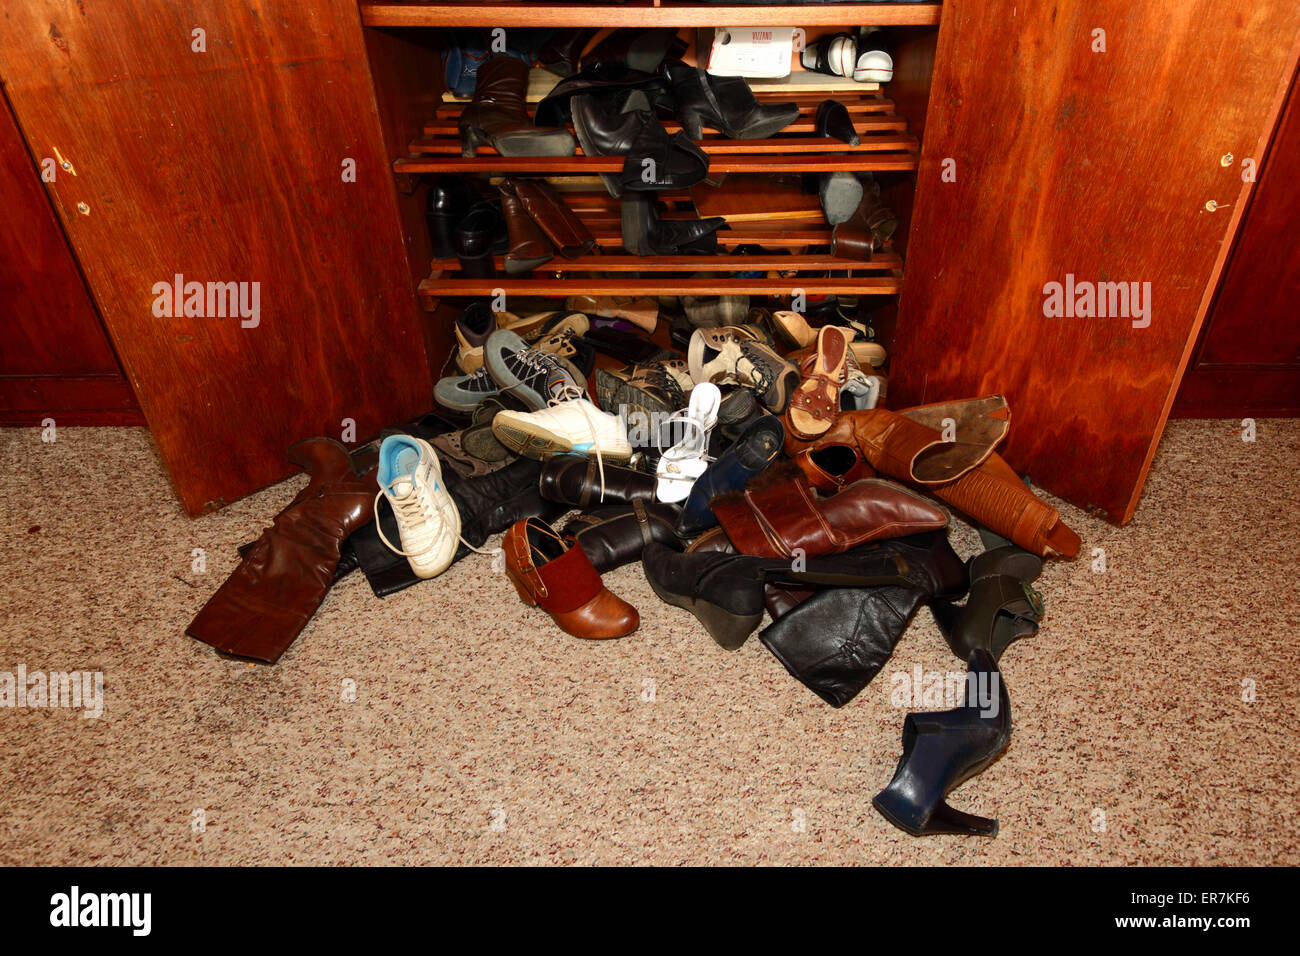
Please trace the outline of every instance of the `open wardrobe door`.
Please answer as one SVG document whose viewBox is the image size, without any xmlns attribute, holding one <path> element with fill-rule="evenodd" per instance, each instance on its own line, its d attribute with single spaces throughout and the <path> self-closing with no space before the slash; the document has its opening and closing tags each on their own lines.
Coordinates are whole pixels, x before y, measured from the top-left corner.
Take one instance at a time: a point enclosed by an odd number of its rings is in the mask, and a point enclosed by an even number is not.
<svg viewBox="0 0 1300 956">
<path fill-rule="evenodd" d="M 1003 454 L 1015 468 L 1049 491 L 1122 524 L 1131 519 L 1173 399 L 1252 184 L 1251 171 L 1268 142 L 1296 65 L 1300 9 L 1292 0 L 1107 0 L 1066 7 L 984 0 L 945 0 L 892 368 L 891 405 L 898 407 L 994 392 L 1009 397 L 1014 422 Z"/>
<path fill-rule="evenodd" d="M 184 507 L 192 514 L 216 507 L 289 474 L 284 452 L 291 443 L 312 436 L 361 440 L 430 406 L 430 380 L 417 303 L 409 279 L 388 162 L 380 147 L 379 122 L 354 0 L 301 4 L 286 0 L 128 4 L 95 0 L 6 4 L 0 39 L 0 74 L 37 169 L 49 158 L 56 175 L 48 190 Z"/>
</svg>

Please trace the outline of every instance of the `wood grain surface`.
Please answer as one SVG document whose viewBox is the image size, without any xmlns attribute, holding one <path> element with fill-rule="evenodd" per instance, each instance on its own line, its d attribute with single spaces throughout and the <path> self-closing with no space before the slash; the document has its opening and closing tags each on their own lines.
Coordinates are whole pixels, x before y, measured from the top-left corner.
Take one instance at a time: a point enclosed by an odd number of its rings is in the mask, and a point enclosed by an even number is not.
<svg viewBox="0 0 1300 956">
<path fill-rule="evenodd" d="M 1276 119 L 1294 65 L 1300 9 L 1292 0 L 1098 0 L 1094 3 L 1037 5 L 1003 0 L 950 0 L 944 4 L 893 358 L 890 402 L 897 407 L 1001 391 L 1010 398 L 1013 428 L 1002 450 L 1009 462 L 1046 489 L 1122 523 L 1130 518 L 1249 186 L 1221 156 L 1258 156 Z M 1149 327 L 1135 328 L 1129 318 L 1047 318 L 1043 312 L 1045 283 L 1066 281 L 1067 273 L 1085 282 L 1150 282 L 1152 307 Z M 945 160 L 955 160 L 956 182 L 941 181 Z M 1094 52 L 1095 30 L 1105 30 L 1105 52 Z"/>
<path fill-rule="evenodd" d="M 5 4 L 0 39 L 0 72 L 17 117 L 34 149 L 59 149 L 79 172 L 49 186 L 52 197 L 184 506 L 192 513 L 215 507 L 286 475 L 285 447 L 309 435 L 341 436 L 344 418 L 354 420 L 358 440 L 429 406 L 431 382 L 418 323 L 418 305 L 404 253 L 355 0 L 194 0 L 185 4 L 121 3 L 114 0 L 16 0 Z M 154 286 L 179 274 L 187 281 L 259 283 L 260 322 L 244 328 L 239 317 L 158 317 Z M 355 160 L 356 182 L 344 182 L 343 162 Z M 195 30 L 203 30 L 204 51 L 196 50 Z"/>
</svg>

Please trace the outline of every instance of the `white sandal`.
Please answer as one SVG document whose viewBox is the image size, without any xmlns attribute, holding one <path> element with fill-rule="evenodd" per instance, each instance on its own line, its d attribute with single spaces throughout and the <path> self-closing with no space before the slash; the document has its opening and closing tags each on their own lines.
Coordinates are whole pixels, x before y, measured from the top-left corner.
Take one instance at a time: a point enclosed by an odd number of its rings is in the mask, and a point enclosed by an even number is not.
<svg viewBox="0 0 1300 956">
<path fill-rule="evenodd" d="M 716 423 L 721 400 L 720 390 L 712 383 L 704 382 L 696 385 L 691 391 L 688 409 L 670 416 L 668 422 L 683 422 L 686 433 L 681 440 L 662 453 L 656 470 L 658 479 L 656 493 L 657 500 L 667 503 L 680 502 L 687 498 L 694 483 L 706 469 L 710 460 L 707 455 L 710 433 Z"/>
</svg>

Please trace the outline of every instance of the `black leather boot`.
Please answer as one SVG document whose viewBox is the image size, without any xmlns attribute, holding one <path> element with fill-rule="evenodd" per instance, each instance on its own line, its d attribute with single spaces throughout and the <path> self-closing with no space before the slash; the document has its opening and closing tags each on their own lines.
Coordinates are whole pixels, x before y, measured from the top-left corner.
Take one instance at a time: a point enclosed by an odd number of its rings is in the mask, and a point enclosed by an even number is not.
<svg viewBox="0 0 1300 956">
<path fill-rule="evenodd" d="M 717 130 L 734 139 L 756 139 L 769 137 L 792 123 L 800 115 L 797 103 L 761 106 L 743 77 L 712 77 L 702 69 L 691 67 L 680 61 L 670 61 L 666 67 L 678 119 L 688 137 L 695 141 L 702 140 L 704 127 Z"/>
<path fill-rule="evenodd" d="M 603 497 L 601 476 L 596 459 L 567 455 L 554 457 L 544 463 L 539 480 L 539 493 L 548 500 L 582 508 L 600 504 L 631 504 L 634 500 L 653 501 L 657 480 L 654 475 L 607 463 L 604 468 Z"/>
<path fill-rule="evenodd" d="M 1015 545 L 1008 544 L 974 556 L 969 563 L 970 593 L 964 606 L 938 601 L 931 603 L 931 610 L 952 651 L 961 659 L 968 659 L 972 651 L 979 649 L 987 650 L 997 662 L 1008 646 L 1016 640 L 1036 634 L 1046 611 L 1041 597 L 1031 584 L 1041 573 L 1044 559 Z"/>
<path fill-rule="evenodd" d="M 838 171 L 821 174 L 818 193 L 822 208 L 829 224 L 835 226 L 848 220 L 858 208 L 864 195 L 862 181 L 851 171 Z M 822 103 L 816 115 L 816 129 L 819 136 L 834 138 L 855 146 L 860 144 L 860 138 L 852 122 L 846 107 L 837 101 L 827 100 Z"/>
<path fill-rule="evenodd" d="M 678 39 L 676 27 L 647 29 L 618 29 L 614 31 L 581 59 L 583 68 L 593 67 L 601 64 L 622 65 L 640 72 L 653 73 L 657 71 L 667 56 L 679 57 L 686 51 L 686 44 Z"/>
<path fill-rule="evenodd" d="M 575 72 L 582 52 L 588 41 L 599 31 L 598 27 L 557 30 L 538 52 L 537 60 L 543 68 L 561 77 L 567 77 Z"/>
<path fill-rule="evenodd" d="M 946 530 L 875 542 L 846 553 L 858 560 L 889 557 L 903 562 L 910 583 L 899 586 L 867 588 L 831 588 L 812 595 L 762 631 L 759 637 L 794 677 L 831 705 L 839 708 L 854 698 L 888 661 L 918 607 L 926 601 L 964 594 L 966 587 L 965 567 L 948 542 Z"/>
<path fill-rule="evenodd" d="M 914 836 L 941 834 L 996 836 L 998 821 L 965 813 L 949 807 L 944 799 L 953 790 L 985 769 L 1009 746 L 1012 725 L 1009 695 L 995 662 L 987 650 L 973 650 L 968 660 L 967 698 L 963 705 L 948 711 L 909 714 L 904 720 L 902 755 L 891 783 L 872 799 L 873 805 L 888 821 Z M 975 700 L 970 699 L 973 684 Z"/>
<path fill-rule="evenodd" d="M 717 249 L 716 231 L 727 223 L 723 217 L 694 220 L 662 220 L 659 215 L 656 201 L 651 197 L 630 194 L 623 198 L 621 213 L 623 246 L 632 254 L 641 256 L 685 254 L 709 254 Z"/>
<path fill-rule="evenodd" d="M 434 255 L 438 258 L 449 258 L 456 255 L 455 230 L 469 210 L 471 202 L 470 191 L 458 176 L 441 176 L 436 178 L 429 188 L 426 201 L 426 219 Z"/>
<path fill-rule="evenodd" d="M 461 276 L 465 278 L 491 278 L 496 275 L 493 257 L 494 249 L 506 232 L 504 220 L 499 201 L 489 201 L 476 204 L 459 224 L 455 234 L 455 250 L 461 266 Z"/>
<path fill-rule="evenodd" d="M 720 646 L 731 651 L 740 647 L 761 622 L 764 606 L 764 583 L 776 583 L 832 586 L 829 593 L 850 593 L 849 589 L 868 587 L 886 590 L 916 589 L 906 562 L 889 555 L 862 553 L 809 558 L 799 563 L 783 557 L 761 557 L 710 550 L 676 554 L 656 542 L 645 546 L 643 564 L 648 582 L 663 601 L 693 612 Z"/>
<path fill-rule="evenodd" d="M 672 529 L 677 516 L 675 506 L 657 502 L 637 500 L 630 506 L 603 508 L 576 517 L 563 528 L 561 534 L 575 537 L 599 574 L 642 559 L 644 547 L 653 540 L 673 550 L 681 550 L 683 544 Z"/>
</svg>

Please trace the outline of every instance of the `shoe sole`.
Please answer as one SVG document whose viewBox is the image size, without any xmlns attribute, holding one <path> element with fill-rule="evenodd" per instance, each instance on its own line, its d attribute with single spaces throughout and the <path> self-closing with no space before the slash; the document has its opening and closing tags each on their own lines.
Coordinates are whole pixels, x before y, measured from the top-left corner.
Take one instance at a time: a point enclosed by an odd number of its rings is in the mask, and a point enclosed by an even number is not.
<svg viewBox="0 0 1300 956">
<path fill-rule="evenodd" d="M 763 615 L 761 611 L 754 615 L 734 614 L 710 602 L 675 595 L 660 587 L 648 573 L 645 577 L 657 595 L 666 603 L 689 611 L 700 621 L 717 644 L 727 650 L 734 651 L 740 648 L 761 623 Z"/>
<path fill-rule="evenodd" d="M 502 445 L 519 455 L 536 460 L 542 460 L 560 455 L 577 455 L 595 458 L 584 450 L 578 450 L 572 442 L 558 436 L 544 428 L 517 421 L 501 421 L 500 416 L 493 420 L 492 433 Z M 601 450 L 601 458 L 613 464 L 627 464 L 635 452 L 630 446 L 626 449 Z"/>
<path fill-rule="evenodd" d="M 850 172 L 837 172 L 830 174 L 825 186 L 821 191 L 821 203 L 828 223 L 833 227 L 849 220 L 858 208 L 863 197 L 863 187 L 861 181 Z"/>
<path fill-rule="evenodd" d="M 630 413 L 637 412 L 647 416 L 648 421 L 652 421 L 655 415 L 663 416 L 672 414 L 676 410 L 669 407 L 667 403 L 659 400 L 603 369 L 598 369 L 595 374 L 597 394 L 601 409 L 610 414 L 619 415 L 619 408 L 626 409 L 629 415 L 622 416 L 626 422 L 630 417 Z"/>
<path fill-rule="evenodd" d="M 500 394 L 500 390 L 482 393 L 475 393 L 471 401 L 469 395 L 463 398 L 455 394 L 446 394 L 435 385 L 434 397 L 438 404 L 450 410 L 464 412 L 472 412 L 486 399 L 495 397 Z"/>
<path fill-rule="evenodd" d="M 508 157 L 559 156 L 573 156 L 576 152 L 574 138 L 565 130 L 557 130 L 550 132 L 531 131 L 509 134 L 491 138 L 490 142 L 500 155 Z"/>
</svg>

